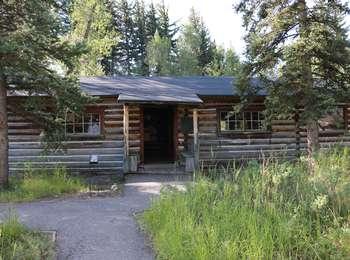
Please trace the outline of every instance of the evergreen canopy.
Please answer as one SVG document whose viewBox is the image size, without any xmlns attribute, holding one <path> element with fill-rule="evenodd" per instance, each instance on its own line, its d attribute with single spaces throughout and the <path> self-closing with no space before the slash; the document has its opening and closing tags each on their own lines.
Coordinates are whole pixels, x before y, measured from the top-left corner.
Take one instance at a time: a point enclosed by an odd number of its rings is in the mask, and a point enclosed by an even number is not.
<svg viewBox="0 0 350 260">
<path fill-rule="evenodd" d="M 317 121 L 327 110 L 331 109 L 349 95 L 350 73 L 350 59 L 349 42 L 343 24 L 344 16 L 348 14 L 349 10 L 346 3 L 338 0 L 316 0 L 312 1 L 298 0 L 242 0 L 237 7 L 237 11 L 243 13 L 244 25 L 248 33 L 245 38 L 247 43 L 246 62 L 240 80 L 241 92 L 248 97 L 255 88 L 248 84 L 254 76 L 264 79 L 269 92 L 267 101 L 268 109 L 271 115 L 286 115 L 300 109 L 300 118 L 306 125 L 308 135 L 309 153 L 318 149 L 318 128 Z"/>
</svg>

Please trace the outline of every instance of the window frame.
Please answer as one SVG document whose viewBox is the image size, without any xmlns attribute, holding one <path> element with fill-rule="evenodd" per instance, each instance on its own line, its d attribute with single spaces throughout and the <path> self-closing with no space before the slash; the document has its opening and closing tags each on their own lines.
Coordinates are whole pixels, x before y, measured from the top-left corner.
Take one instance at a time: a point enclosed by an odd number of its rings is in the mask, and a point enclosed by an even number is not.
<svg viewBox="0 0 350 260">
<path fill-rule="evenodd" d="M 95 114 L 99 116 L 99 126 L 100 130 L 99 133 L 94 134 L 92 133 L 83 133 L 85 132 L 77 133 L 71 133 L 67 132 L 67 118 L 68 112 L 65 119 L 65 135 L 69 137 L 103 137 L 104 135 L 104 110 L 101 108 L 87 108 L 82 114 L 84 115 L 84 119 L 86 114 Z M 84 120 L 83 118 L 81 125 L 82 123 L 82 127 L 84 127 Z M 75 126 L 75 121 L 73 125 Z"/>
<path fill-rule="evenodd" d="M 221 114 L 224 112 L 234 112 L 231 106 L 230 108 L 226 108 L 218 109 L 217 112 L 217 125 L 218 133 L 223 134 L 267 134 L 271 133 L 271 130 L 266 126 L 265 128 L 261 129 L 246 129 L 245 125 L 244 123 L 243 129 L 231 130 L 222 130 L 221 127 Z M 241 112 L 243 116 L 242 121 L 244 122 L 246 121 L 244 118 L 244 113 L 248 112 L 252 113 L 257 112 L 260 114 L 264 111 L 261 109 L 247 109 Z M 259 120 L 257 121 L 266 121 L 266 119 L 262 120 L 257 119 Z M 255 121 L 251 119 L 252 120 L 247 120 L 250 121 Z M 251 113 L 251 117 L 252 119 L 252 115 Z"/>
</svg>

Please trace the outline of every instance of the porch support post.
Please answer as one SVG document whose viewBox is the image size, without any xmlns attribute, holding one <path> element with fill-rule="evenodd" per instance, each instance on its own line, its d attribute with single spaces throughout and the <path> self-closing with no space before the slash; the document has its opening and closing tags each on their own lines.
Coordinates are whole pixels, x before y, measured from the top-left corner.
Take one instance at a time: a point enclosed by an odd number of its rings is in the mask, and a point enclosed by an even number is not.
<svg viewBox="0 0 350 260">
<path fill-rule="evenodd" d="M 123 114 L 123 130 L 124 148 L 124 156 L 123 165 L 124 173 L 130 172 L 129 171 L 129 109 L 128 104 L 124 104 L 123 109 L 124 113 Z"/>
<path fill-rule="evenodd" d="M 193 128 L 194 146 L 194 158 L 195 168 L 197 171 L 199 164 L 199 145 L 198 128 L 198 112 L 197 108 L 194 108 L 193 111 Z"/>
</svg>

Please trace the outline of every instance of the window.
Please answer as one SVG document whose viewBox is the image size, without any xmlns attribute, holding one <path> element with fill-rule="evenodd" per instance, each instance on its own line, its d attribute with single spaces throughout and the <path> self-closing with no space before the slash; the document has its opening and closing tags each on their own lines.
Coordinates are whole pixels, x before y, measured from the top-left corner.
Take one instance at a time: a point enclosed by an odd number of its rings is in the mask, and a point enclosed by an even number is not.
<svg viewBox="0 0 350 260">
<path fill-rule="evenodd" d="M 79 134 L 96 135 L 100 135 L 101 133 L 101 127 L 100 114 L 98 113 L 86 113 L 82 115 L 77 115 L 72 113 L 68 113 L 70 114 L 67 114 L 66 123 L 66 133 L 69 134 Z"/>
<path fill-rule="evenodd" d="M 265 118 L 262 112 L 258 111 L 253 111 L 238 113 L 231 111 L 221 111 L 220 114 L 220 130 L 223 131 L 261 131 L 266 130 L 265 119 Z"/>
</svg>

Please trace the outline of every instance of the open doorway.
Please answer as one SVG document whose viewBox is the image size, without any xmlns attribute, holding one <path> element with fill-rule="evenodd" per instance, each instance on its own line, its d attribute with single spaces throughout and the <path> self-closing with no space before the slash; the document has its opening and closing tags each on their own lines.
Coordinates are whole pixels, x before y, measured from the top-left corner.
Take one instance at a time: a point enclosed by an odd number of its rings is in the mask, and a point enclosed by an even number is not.
<svg viewBox="0 0 350 260">
<path fill-rule="evenodd" d="M 144 130 L 143 134 L 144 148 L 144 163 L 169 163 L 174 161 L 174 144 L 173 140 L 174 128 L 173 130 L 174 108 L 165 106 L 153 107 L 149 107 L 145 106 L 143 112 L 143 126 Z"/>
</svg>

